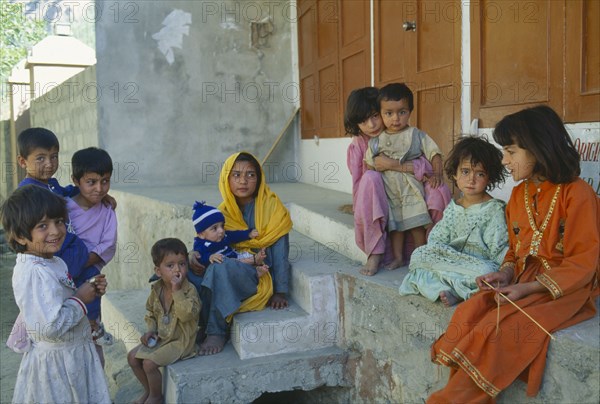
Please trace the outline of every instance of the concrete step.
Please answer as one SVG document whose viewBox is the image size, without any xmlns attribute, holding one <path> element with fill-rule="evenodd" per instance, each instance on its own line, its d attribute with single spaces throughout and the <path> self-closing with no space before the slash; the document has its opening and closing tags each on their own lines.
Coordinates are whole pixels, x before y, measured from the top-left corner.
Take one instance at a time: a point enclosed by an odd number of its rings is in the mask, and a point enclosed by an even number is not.
<svg viewBox="0 0 600 404">
<path fill-rule="evenodd" d="M 317 342 L 313 345 L 313 349 L 300 352 L 286 353 L 285 345 L 295 346 L 301 344 L 308 346 L 303 335 L 311 327 L 307 324 L 311 316 L 292 301 L 289 310 L 274 311 L 266 309 L 260 312 L 239 314 L 234 318 L 257 314 L 253 322 L 262 324 L 259 329 L 243 321 L 236 323 L 240 330 L 239 334 L 246 338 L 245 350 L 251 353 L 266 351 L 268 356 L 255 354 L 253 358 L 242 360 L 234 348 L 236 332 L 232 333 L 232 343 L 227 343 L 219 355 L 192 358 L 163 368 L 163 391 L 166 403 L 249 403 L 266 393 L 299 390 L 311 390 L 321 387 L 349 387 L 344 371 L 348 357 L 346 352 L 330 343 L 325 347 Z M 145 312 L 145 303 L 149 290 L 111 291 L 101 300 L 105 327 L 118 339 L 122 340 L 127 352 L 139 344 L 139 339 L 145 330 L 143 319 Z M 252 337 L 258 329 L 268 331 L 274 336 L 272 344 L 265 339 Z M 277 355 L 271 346 L 285 347 Z M 276 336 L 276 332 L 284 332 L 281 337 Z M 315 328 L 313 337 L 319 332 Z M 297 328 L 288 324 L 298 324 Z"/>
<path fill-rule="evenodd" d="M 295 203 L 288 203 L 287 205 L 294 223 L 294 229 L 312 239 L 322 244 L 331 250 L 343 255 L 353 260 L 364 263 L 366 259 L 365 254 L 356 246 L 353 221 L 353 216 L 340 212 L 332 216 L 326 212 L 313 208 L 307 204 Z M 341 215 L 348 216 L 345 218 Z"/>
<path fill-rule="evenodd" d="M 139 344 L 141 335 L 146 332 L 146 325 L 144 321 L 144 317 L 146 312 L 145 304 L 151 289 L 116 290 L 109 290 L 103 297 L 101 302 L 102 308 L 102 317 L 106 330 L 111 333 L 118 340 L 122 340 L 128 352 Z"/>
<path fill-rule="evenodd" d="M 336 345 L 339 341 L 339 315 L 335 275 L 339 270 L 356 268 L 359 264 L 311 239 L 293 230 L 290 234 L 290 260 L 292 267 L 292 285 L 290 294 L 292 303 L 288 309 L 275 311 L 269 309 L 258 312 L 242 313 L 234 317 L 232 336 L 232 343 L 241 359 L 245 359 L 276 354 L 308 351 Z"/>
<path fill-rule="evenodd" d="M 167 367 L 163 376 L 165 403 L 250 403 L 265 393 L 299 390 L 309 391 L 321 387 L 350 387 L 345 371 L 348 354 L 339 348 L 332 347 L 300 353 L 276 355 L 245 360 L 241 360 L 230 344 L 227 344 L 224 350 L 218 355 L 194 358 L 176 363 Z"/>
</svg>

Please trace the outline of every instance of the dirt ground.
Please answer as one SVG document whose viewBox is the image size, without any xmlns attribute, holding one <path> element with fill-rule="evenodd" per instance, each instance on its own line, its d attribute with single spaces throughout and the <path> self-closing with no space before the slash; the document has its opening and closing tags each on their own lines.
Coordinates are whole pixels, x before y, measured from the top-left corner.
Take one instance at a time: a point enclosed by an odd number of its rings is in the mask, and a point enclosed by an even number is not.
<svg viewBox="0 0 600 404">
<path fill-rule="evenodd" d="M 15 262 L 16 254 L 6 250 L 6 245 L 0 245 L 0 322 L 2 326 L 0 338 L 0 403 L 11 403 L 16 378 L 22 355 L 12 351 L 6 346 L 5 342 L 9 335 L 15 319 L 18 314 L 18 309 L 15 303 L 11 285 L 12 271 Z M 126 350 L 123 342 L 118 342 L 113 345 L 104 348 L 106 364 L 105 371 L 111 394 L 114 403 L 129 403 L 139 397 L 143 391 L 141 386 L 132 373 L 126 361 Z"/>
</svg>

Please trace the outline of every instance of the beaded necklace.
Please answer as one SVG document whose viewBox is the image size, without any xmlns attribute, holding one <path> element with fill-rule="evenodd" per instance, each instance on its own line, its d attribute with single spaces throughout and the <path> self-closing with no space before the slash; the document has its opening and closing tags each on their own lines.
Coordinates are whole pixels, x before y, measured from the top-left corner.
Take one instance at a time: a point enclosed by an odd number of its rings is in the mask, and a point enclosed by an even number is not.
<svg viewBox="0 0 600 404">
<path fill-rule="evenodd" d="M 553 197 L 547 214 L 543 221 L 541 226 L 538 228 L 535 222 L 531 208 L 529 202 L 529 182 L 530 181 L 526 180 L 524 197 L 525 201 L 525 205 L 530 225 L 533 231 L 533 234 L 530 246 L 530 250 L 529 255 L 536 256 L 538 252 L 544 232 L 548 224 L 556 204 L 561 186 L 559 184 L 557 187 Z"/>
</svg>

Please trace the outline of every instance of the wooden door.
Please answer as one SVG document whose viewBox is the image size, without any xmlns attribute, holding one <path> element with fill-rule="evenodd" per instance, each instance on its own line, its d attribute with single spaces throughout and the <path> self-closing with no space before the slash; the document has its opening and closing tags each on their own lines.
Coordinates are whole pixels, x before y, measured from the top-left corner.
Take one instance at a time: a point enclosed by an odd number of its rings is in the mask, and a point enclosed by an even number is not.
<svg viewBox="0 0 600 404">
<path fill-rule="evenodd" d="M 491 0 L 476 0 L 471 2 L 471 41 L 472 83 L 472 117 L 480 119 L 479 127 L 493 127 L 503 116 L 534 105 L 547 104 L 560 113 L 563 111 L 563 96 L 564 14 L 565 2 L 553 0 L 503 1 Z"/>
<path fill-rule="evenodd" d="M 340 70 L 341 98 L 339 116 L 340 134 L 345 135 L 343 128 L 343 120 L 345 104 L 350 92 L 355 89 L 370 86 L 371 80 L 371 56 L 370 33 L 370 0 L 339 0 L 339 42 Z"/>
<path fill-rule="evenodd" d="M 298 0 L 299 16 L 298 24 L 301 109 L 301 137 L 307 139 L 316 136 L 326 138 L 346 136 L 343 126 L 343 111 L 347 97 L 353 89 L 368 86 L 370 82 L 371 63 L 370 56 L 370 0 Z"/>
<path fill-rule="evenodd" d="M 452 0 L 432 0 L 410 1 L 380 0 L 375 3 L 375 77 L 377 87 L 393 82 L 405 82 L 414 93 L 415 108 L 411 116 L 411 124 L 427 132 L 436 142 L 446 155 L 452 147 L 455 135 L 460 131 L 460 15 L 460 2 Z M 416 25 L 414 30 L 406 30 L 402 27 L 405 22 Z"/>
<path fill-rule="evenodd" d="M 566 122 L 595 122 L 600 121 L 600 0 L 569 0 L 566 5 L 566 56 L 565 67 L 566 71 L 565 90 L 564 118 Z"/>
<path fill-rule="evenodd" d="M 335 10 L 335 1 L 304 0 L 298 2 L 299 18 L 298 23 L 300 84 L 302 133 L 302 138 L 311 138 L 316 135 L 321 136 L 333 135 L 331 132 L 337 132 L 337 126 L 338 118 L 336 113 L 339 108 L 339 90 L 338 69 L 337 14 Z"/>
</svg>

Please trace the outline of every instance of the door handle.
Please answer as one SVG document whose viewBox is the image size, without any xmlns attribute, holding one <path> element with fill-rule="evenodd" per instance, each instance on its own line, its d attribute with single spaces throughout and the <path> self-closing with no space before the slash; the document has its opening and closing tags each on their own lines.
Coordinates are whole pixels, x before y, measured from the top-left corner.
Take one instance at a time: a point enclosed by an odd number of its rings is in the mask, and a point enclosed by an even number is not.
<svg viewBox="0 0 600 404">
<path fill-rule="evenodd" d="M 406 31 L 416 31 L 416 21 L 405 21 L 402 26 L 405 32 Z"/>
</svg>

